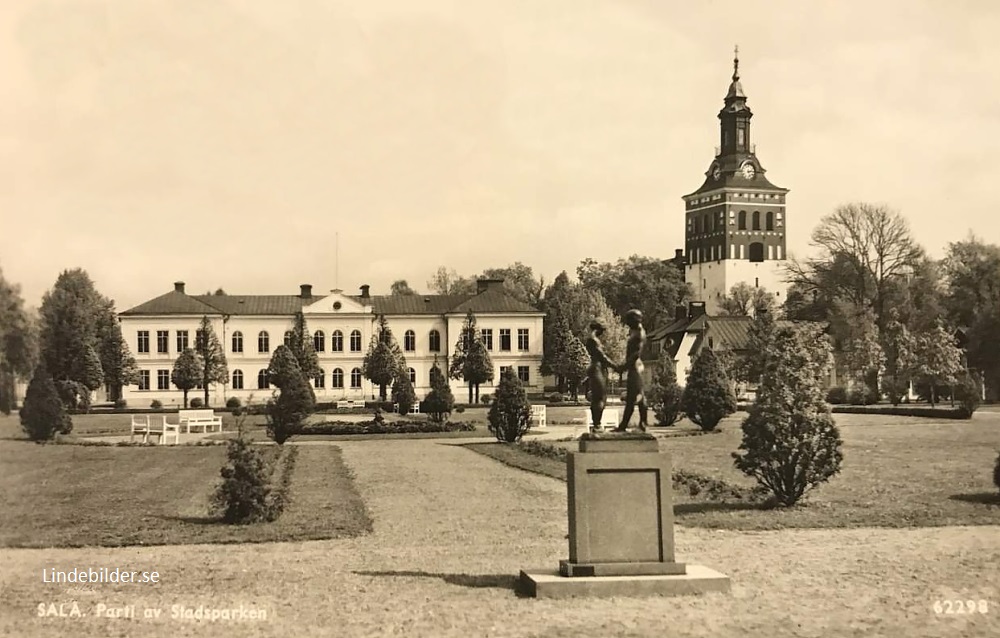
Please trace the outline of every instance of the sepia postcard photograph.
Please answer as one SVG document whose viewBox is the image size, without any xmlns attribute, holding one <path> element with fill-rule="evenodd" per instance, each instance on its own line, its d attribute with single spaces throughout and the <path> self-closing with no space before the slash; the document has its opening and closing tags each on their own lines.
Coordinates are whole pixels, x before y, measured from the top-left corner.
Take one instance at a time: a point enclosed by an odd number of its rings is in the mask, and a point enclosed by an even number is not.
<svg viewBox="0 0 1000 638">
<path fill-rule="evenodd" d="M 1000 4 L 984 0 L 119 0 L 1 0 L 0 28 L 0 637 L 196 637 L 656 638 L 833 637 L 983 638 L 1000 635 L 1000 227 L 992 196 L 1000 181 Z"/>
</svg>

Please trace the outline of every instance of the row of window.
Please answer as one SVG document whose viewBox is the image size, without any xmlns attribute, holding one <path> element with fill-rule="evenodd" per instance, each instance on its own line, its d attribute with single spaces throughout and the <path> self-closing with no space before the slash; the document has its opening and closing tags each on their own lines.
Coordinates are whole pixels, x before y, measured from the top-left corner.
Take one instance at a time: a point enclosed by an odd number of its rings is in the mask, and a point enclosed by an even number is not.
<svg viewBox="0 0 1000 638">
<path fill-rule="evenodd" d="M 499 351 L 512 351 L 512 329 L 499 329 Z M 156 334 L 157 354 L 168 354 L 169 330 L 158 330 Z M 330 334 L 330 352 L 344 352 L 344 335 L 339 329 Z M 150 331 L 138 331 L 137 340 L 137 353 L 150 353 Z M 431 329 L 428 335 L 428 351 L 433 352 L 441 352 L 441 336 L 439 330 Z M 244 353 L 244 337 L 242 332 L 236 330 L 231 336 L 231 352 L 236 353 Z M 416 332 L 408 330 L 404 333 L 403 348 L 406 352 L 416 352 L 417 342 Z M 270 337 L 268 331 L 262 331 L 258 333 L 257 353 L 270 353 Z M 519 351 L 529 351 L 529 329 L 517 329 L 517 347 Z M 350 352 L 360 352 L 362 348 L 362 334 L 358 329 L 349 334 L 349 344 Z M 316 351 L 321 353 L 326 351 L 326 335 L 321 329 L 313 333 L 313 344 Z M 188 330 L 177 330 L 176 335 L 177 352 L 181 352 L 189 347 Z M 493 329 L 481 329 L 481 337 L 488 350 L 493 351 Z M 284 335 L 284 344 L 288 346 L 292 338 L 292 331 L 286 331 Z M 199 330 L 195 332 L 198 345 L 202 343 L 203 334 Z"/>
<path fill-rule="evenodd" d="M 747 246 L 731 244 L 728 259 L 747 259 L 751 262 L 763 262 L 765 258 L 765 252 L 764 243 L 754 242 Z M 695 247 L 690 249 L 691 263 L 721 260 L 725 258 L 724 244 L 705 247 Z M 767 260 L 782 260 L 782 246 L 767 245 Z"/>
<path fill-rule="evenodd" d="M 156 370 L 157 390 L 169 390 L 171 381 L 171 370 Z M 331 375 L 331 388 L 337 389 L 344 388 L 345 374 L 341 368 L 335 368 Z M 357 389 L 362 388 L 362 370 L 356 367 L 349 372 L 350 388 Z M 151 387 L 151 370 L 140 370 L 138 389 L 142 391 L 148 391 Z M 242 370 L 233 370 L 231 387 L 235 390 L 245 389 L 245 376 Z M 257 389 L 270 389 L 269 376 L 266 369 L 258 371 L 257 380 Z M 530 384 L 530 366 L 517 366 L 517 376 L 523 384 Z M 319 389 L 325 388 L 326 378 L 325 372 L 321 371 L 314 379 L 314 386 Z M 413 385 L 417 385 L 416 369 L 408 368 L 410 381 Z M 507 371 L 508 366 L 501 366 L 499 370 L 501 375 Z M 200 384 L 197 389 L 201 389 Z"/>
<path fill-rule="evenodd" d="M 691 216 L 688 221 L 689 234 L 701 234 L 709 232 L 715 232 L 724 230 L 726 225 L 724 215 L 721 211 L 716 218 L 710 214 Z M 762 230 L 775 231 L 775 213 L 771 211 L 766 212 L 763 230 L 761 226 L 761 211 L 752 211 L 752 230 L 758 231 Z M 747 211 L 739 211 L 738 216 L 735 211 L 730 211 L 730 224 L 736 224 L 739 230 L 747 230 Z M 782 226 L 782 215 L 779 211 L 777 215 L 777 225 Z"/>
</svg>

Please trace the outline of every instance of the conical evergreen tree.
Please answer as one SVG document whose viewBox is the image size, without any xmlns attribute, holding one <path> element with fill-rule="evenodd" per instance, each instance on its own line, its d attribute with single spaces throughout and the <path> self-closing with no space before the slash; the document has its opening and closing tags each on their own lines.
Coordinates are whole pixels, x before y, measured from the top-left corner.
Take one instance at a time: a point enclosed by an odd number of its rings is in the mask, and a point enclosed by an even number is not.
<svg viewBox="0 0 1000 638">
<path fill-rule="evenodd" d="M 736 400 L 729 380 L 718 358 L 711 348 L 704 347 L 697 356 L 690 372 L 682 397 L 681 408 L 690 420 L 697 424 L 705 431 L 712 431 L 723 418 L 736 411 Z"/>
</svg>

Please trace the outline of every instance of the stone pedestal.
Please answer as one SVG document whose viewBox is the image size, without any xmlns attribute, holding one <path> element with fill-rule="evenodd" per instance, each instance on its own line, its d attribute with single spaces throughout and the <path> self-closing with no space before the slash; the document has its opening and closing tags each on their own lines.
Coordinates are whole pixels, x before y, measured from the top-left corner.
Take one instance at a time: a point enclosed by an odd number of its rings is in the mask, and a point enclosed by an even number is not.
<svg viewBox="0 0 1000 638">
<path fill-rule="evenodd" d="M 567 464 L 569 533 L 569 559 L 560 561 L 558 570 L 521 571 L 520 578 L 522 590 L 535 597 L 662 595 L 694 594 L 710 591 L 729 591 L 729 577 L 707 568 L 676 562 L 674 553 L 671 460 L 669 453 L 660 452 L 656 438 L 645 434 L 600 434 L 581 437 L 578 453 L 569 453 Z"/>
</svg>

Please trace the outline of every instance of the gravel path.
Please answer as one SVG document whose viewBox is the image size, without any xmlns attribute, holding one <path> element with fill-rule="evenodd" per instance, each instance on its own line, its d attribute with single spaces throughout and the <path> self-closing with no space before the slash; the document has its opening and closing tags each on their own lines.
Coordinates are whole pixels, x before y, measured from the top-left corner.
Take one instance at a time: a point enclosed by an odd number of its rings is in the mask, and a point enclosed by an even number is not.
<svg viewBox="0 0 1000 638">
<path fill-rule="evenodd" d="M 677 528 L 678 560 L 707 565 L 733 577 L 732 593 L 680 598 L 541 600 L 516 598 L 511 588 L 520 568 L 555 567 L 568 552 L 565 483 L 511 468 L 449 442 L 422 440 L 339 442 L 374 519 L 375 533 L 359 539 L 283 544 L 77 550 L 0 550 L 0 635 L 141 636 L 404 636 L 454 637 L 601 636 L 912 636 L 1000 636 L 1000 529 L 993 527 L 916 529 L 795 530 L 754 533 Z M 158 587 L 100 585 L 99 592 L 78 594 L 81 602 L 116 601 L 169 607 L 172 603 L 228 605 L 253 604 L 269 610 L 270 619 L 263 623 L 201 625 L 176 621 L 35 620 L 32 616 L 39 599 L 38 575 L 43 567 L 106 566 L 161 570 L 164 582 Z M 935 616 L 931 606 L 938 599 L 986 599 L 991 606 L 987 614 Z"/>
</svg>

